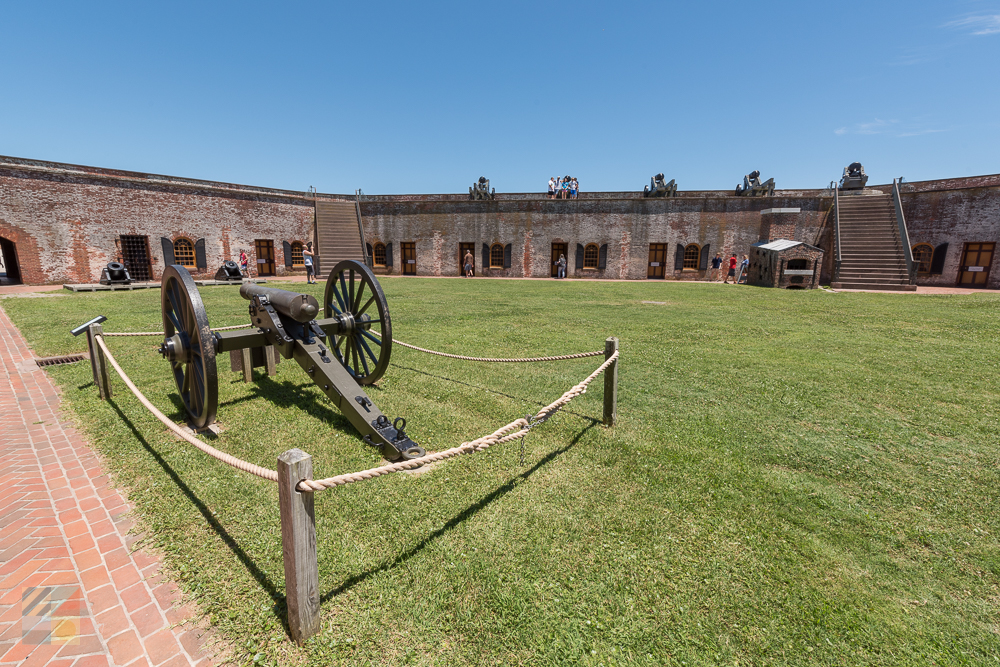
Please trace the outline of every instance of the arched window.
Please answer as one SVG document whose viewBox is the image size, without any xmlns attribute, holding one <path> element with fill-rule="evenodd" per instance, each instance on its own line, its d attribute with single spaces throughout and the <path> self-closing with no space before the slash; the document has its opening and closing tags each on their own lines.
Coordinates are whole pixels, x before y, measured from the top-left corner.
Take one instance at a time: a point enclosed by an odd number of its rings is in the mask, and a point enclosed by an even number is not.
<svg viewBox="0 0 1000 667">
<path fill-rule="evenodd" d="M 291 259 L 293 267 L 304 267 L 303 244 L 304 243 L 296 241 L 296 242 L 291 243 Z"/>
<path fill-rule="evenodd" d="M 386 266 L 386 246 L 382 243 L 374 243 L 373 260 L 375 266 Z"/>
<path fill-rule="evenodd" d="M 189 239 L 184 238 L 180 238 L 174 241 L 174 259 L 176 264 L 180 264 L 186 268 L 196 268 L 196 261 L 194 245 Z"/>
<path fill-rule="evenodd" d="M 504 268 L 504 247 L 500 244 L 492 244 L 490 251 L 490 268 Z"/>
<path fill-rule="evenodd" d="M 808 270 L 808 258 L 796 258 L 794 259 L 788 259 L 786 266 L 786 270 Z"/>
<path fill-rule="evenodd" d="M 696 244 L 690 244 L 685 247 L 684 253 L 683 268 L 686 270 L 697 270 L 699 265 L 700 251 L 700 247 Z"/>
<path fill-rule="evenodd" d="M 918 268 L 917 270 L 918 274 L 929 274 L 930 272 L 934 250 L 932 246 L 928 244 L 918 244 L 912 248 L 913 261 L 917 264 Z"/>
<path fill-rule="evenodd" d="M 595 244 L 589 244 L 585 247 L 584 254 L 584 260 L 583 269 L 594 269 L 598 268 L 599 247 Z"/>
</svg>

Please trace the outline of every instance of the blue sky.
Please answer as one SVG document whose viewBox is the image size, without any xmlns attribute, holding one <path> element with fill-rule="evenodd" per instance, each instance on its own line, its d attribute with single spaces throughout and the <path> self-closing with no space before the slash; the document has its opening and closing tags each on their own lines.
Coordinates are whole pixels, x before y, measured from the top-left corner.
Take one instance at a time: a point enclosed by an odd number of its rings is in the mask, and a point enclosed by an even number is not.
<svg viewBox="0 0 1000 667">
<path fill-rule="evenodd" d="M 1000 172 L 1000 1 L 917 2 L 617 3 L 162 3 L 0 2 L 0 154 L 264 186 L 341 193 L 463 192 L 482 174 L 501 192 L 541 191 L 550 175 L 577 175 L 583 190 L 637 190 L 660 170 L 684 189 L 729 189 L 755 167 L 782 188 L 823 187 L 855 159 L 863 162 L 874 183 L 900 176 L 915 180 Z"/>
</svg>

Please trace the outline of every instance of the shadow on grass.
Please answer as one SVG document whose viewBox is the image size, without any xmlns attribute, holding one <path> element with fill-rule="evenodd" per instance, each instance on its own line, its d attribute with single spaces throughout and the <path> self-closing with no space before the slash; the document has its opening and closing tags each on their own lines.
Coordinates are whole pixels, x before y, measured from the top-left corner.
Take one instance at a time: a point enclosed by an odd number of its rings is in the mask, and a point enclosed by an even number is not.
<svg viewBox="0 0 1000 667">
<path fill-rule="evenodd" d="M 591 429 L 599 424 L 599 420 L 592 420 L 591 424 L 582 429 L 567 445 L 548 454 L 527 470 L 513 478 L 462 511 L 442 526 L 392 560 L 349 578 L 337 587 L 322 595 L 321 603 L 326 602 L 377 574 L 391 570 L 407 562 L 435 540 L 473 516 L 514 489 L 519 481 L 525 480 L 548 463 L 571 448 Z"/>
<path fill-rule="evenodd" d="M 390 364 L 391 366 L 421 374 L 476 389 L 485 392 L 506 397 L 515 400 L 533 404 L 543 407 L 549 404 L 546 403 L 512 395 L 492 389 L 472 384 L 444 376 L 438 375 L 421 370 L 396 364 Z M 559 411 L 564 414 L 569 414 L 596 423 L 600 421 L 588 416 L 565 409 Z"/>
<path fill-rule="evenodd" d="M 132 431 L 133 435 L 160 466 L 167 475 L 201 514 L 209 526 L 214 530 L 221 540 L 239 560 L 255 580 L 273 601 L 272 612 L 281 622 L 287 635 L 290 631 L 287 624 L 286 601 L 285 597 L 265 573 L 258 566 L 221 524 L 205 504 L 181 478 L 164 458 L 153 448 L 130 420 L 113 400 L 108 400 L 109 404 L 113 407 L 121 420 Z M 180 402 L 179 397 L 171 397 Z"/>
</svg>

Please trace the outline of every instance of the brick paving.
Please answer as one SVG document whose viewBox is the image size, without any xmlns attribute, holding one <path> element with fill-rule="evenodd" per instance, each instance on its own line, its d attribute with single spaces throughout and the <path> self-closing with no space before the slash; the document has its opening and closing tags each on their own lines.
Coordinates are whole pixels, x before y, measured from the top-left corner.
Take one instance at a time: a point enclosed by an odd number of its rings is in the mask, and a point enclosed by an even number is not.
<svg viewBox="0 0 1000 667">
<path fill-rule="evenodd" d="M 178 588 L 159 574 L 160 562 L 155 556 L 130 548 L 137 537 L 130 534 L 130 507 L 110 482 L 94 452 L 61 413 L 59 393 L 44 371 L 33 365 L 31 350 L 0 307 L 0 464 L 0 665 L 40 665 L 88 667 L 103 665 L 212 665 L 204 632 L 195 625 L 195 609 L 180 604 Z M 62 600 L 53 616 L 79 618 L 52 631 L 57 640 L 47 640 L 48 630 L 24 636 L 23 605 L 26 587 L 29 604 L 47 587 L 54 587 L 53 601 Z"/>
</svg>

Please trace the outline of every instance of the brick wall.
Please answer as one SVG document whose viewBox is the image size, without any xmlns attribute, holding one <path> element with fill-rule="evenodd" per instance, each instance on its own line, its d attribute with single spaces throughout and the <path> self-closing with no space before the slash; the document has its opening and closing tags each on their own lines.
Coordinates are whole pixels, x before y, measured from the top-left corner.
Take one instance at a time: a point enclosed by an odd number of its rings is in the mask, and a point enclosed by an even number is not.
<svg viewBox="0 0 1000 667">
<path fill-rule="evenodd" d="M 801 208 L 800 214 L 782 214 L 782 231 L 795 235 L 791 238 L 813 244 L 822 243 L 829 233 L 825 223 L 833 198 L 818 196 L 759 198 L 740 198 L 720 194 L 714 197 L 681 197 L 665 199 L 612 198 L 571 200 L 525 199 L 488 201 L 445 201 L 385 197 L 361 202 L 366 242 L 393 243 L 394 273 L 400 272 L 399 247 L 402 241 L 416 243 L 417 275 L 459 275 L 459 244 L 474 243 L 478 275 L 513 277 L 549 277 L 552 242 L 567 243 L 568 276 L 631 279 L 646 279 L 650 243 L 669 244 L 667 279 L 703 279 L 704 271 L 673 271 L 676 245 L 710 244 L 709 253 L 746 253 L 752 243 L 758 242 L 761 229 L 761 211 L 770 208 Z M 608 245 L 606 268 L 599 270 L 576 267 L 577 244 L 584 245 Z M 510 269 L 483 269 L 482 244 L 512 244 Z"/>
<path fill-rule="evenodd" d="M 205 239 L 207 267 L 200 273 L 210 277 L 226 259 L 238 260 L 241 247 L 253 255 L 254 239 L 273 239 L 277 275 L 286 272 L 282 241 L 308 241 L 313 239 L 314 203 L 306 194 L 66 165 L 0 157 L 0 236 L 15 242 L 23 281 L 29 284 L 96 282 L 104 265 L 119 258 L 115 240 L 122 234 L 148 236 L 153 278 L 157 280 L 165 267 L 160 238 Z"/>
<path fill-rule="evenodd" d="M 625 279 L 646 279 L 650 243 L 667 243 L 666 278 L 684 280 L 703 279 L 703 270 L 674 271 L 676 246 L 709 245 L 709 254 L 745 254 L 762 235 L 802 241 L 825 249 L 822 281 L 828 281 L 832 268 L 832 190 L 811 190 L 779 190 L 770 198 L 734 197 L 731 191 L 680 191 L 678 198 L 644 199 L 639 192 L 582 193 L 578 200 L 548 200 L 544 193 L 499 193 L 496 201 L 469 201 L 466 195 L 381 195 L 362 199 L 365 242 L 392 243 L 393 266 L 378 273 L 401 273 L 401 242 L 415 242 L 417 275 L 459 275 L 459 243 L 474 243 L 477 276 L 549 277 L 552 242 L 567 243 L 568 276 Z M 240 249 L 247 249 L 254 266 L 254 239 L 274 240 L 276 274 L 286 274 L 283 241 L 313 241 L 315 197 L 334 200 L 353 199 L 343 195 L 324 195 L 4 157 L 0 156 L 0 236 L 15 242 L 24 283 L 95 282 L 105 264 L 118 258 L 115 241 L 122 233 L 148 236 L 154 280 L 163 272 L 160 238 L 206 239 L 207 277 L 226 259 L 238 260 Z M 912 243 L 950 243 L 942 275 L 919 276 L 918 284 L 951 285 L 956 283 L 964 242 L 1000 242 L 1000 175 L 905 183 L 901 194 Z M 576 266 L 577 244 L 607 245 L 607 266 L 597 271 Z M 511 244 L 511 268 L 490 269 L 482 267 L 482 244 Z M 990 271 L 988 286 L 1000 289 L 1000 268 Z M 761 215 L 765 209 L 798 208 L 801 212 Z"/>
</svg>

